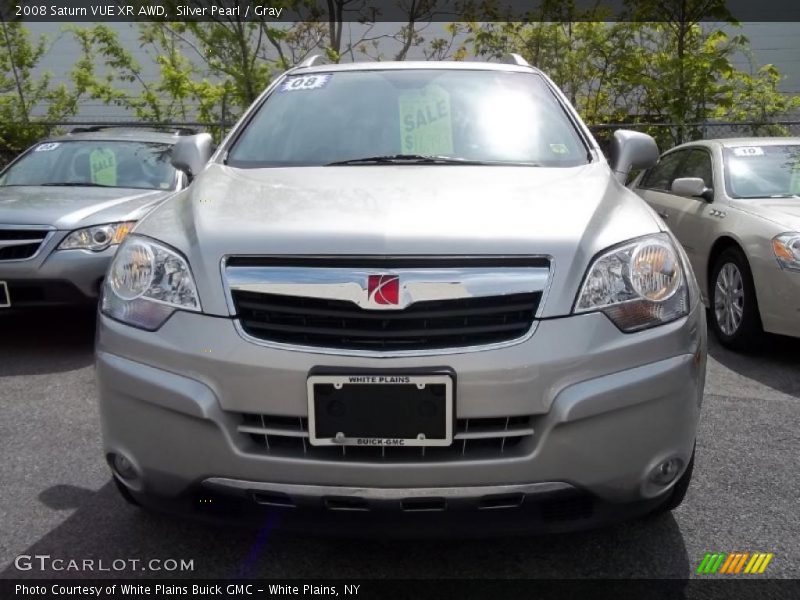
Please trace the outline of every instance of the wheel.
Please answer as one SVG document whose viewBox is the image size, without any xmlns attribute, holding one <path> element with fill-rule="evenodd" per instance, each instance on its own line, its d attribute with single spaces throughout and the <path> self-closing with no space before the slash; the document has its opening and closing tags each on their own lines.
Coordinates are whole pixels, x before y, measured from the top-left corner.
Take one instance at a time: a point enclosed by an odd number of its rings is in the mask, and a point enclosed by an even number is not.
<svg viewBox="0 0 800 600">
<path fill-rule="evenodd" d="M 126 502 L 132 506 L 141 507 L 141 505 L 134 497 L 129 490 L 124 484 L 120 482 L 116 476 L 111 476 L 119 493 Z"/>
<path fill-rule="evenodd" d="M 712 328 L 720 342 L 725 346 L 737 350 L 744 350 L 753 347 L 760 340 L 763 333 L 751 271 L 745 255 L 737 248 L 728 248 L 721 253 L 714 264 L 710 281 L 710 319 Z"/>
<path fill-rule="evenodd" d="M 693 448 L 693 452 L 689 462 L 684 472 L 672 488 L 666 501 L 653 511 L 653 515 L 659 515 L 674 510 L 682 504 L 687 492 L 692 478 L 695 455 L 695 451 Z"/>
</svg>

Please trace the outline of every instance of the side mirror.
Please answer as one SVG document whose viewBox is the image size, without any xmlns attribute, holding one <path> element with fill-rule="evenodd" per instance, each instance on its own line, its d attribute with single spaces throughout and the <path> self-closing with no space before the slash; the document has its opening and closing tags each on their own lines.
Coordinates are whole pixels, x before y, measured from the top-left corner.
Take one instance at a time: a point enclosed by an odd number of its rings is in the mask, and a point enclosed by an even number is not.
<svg viewBox="0 0 800 600">
<path fill-rule="evenodd" d="M 713 201 L 713 190 L 706 187 L 703 179 L 695 177 L 688 177 L 684 178 L 678 178 L 673 181 L 671 185 L 671 192 L 677 195 L 689 197 L 699 197 L 709 202 Z"/>
<path fill-rule="evenodd" d="M 213 140 L 210 134 L 202 133 L 197 135 L 182 137 L 173 147 L 171 157 L 171 164 L 177 169 L 186 173 L 189 178 L 191 179 L 202 171 L 214 151 L 214 147 Z"/>
<path fill-rule="evenodd" d="M 610 150 L 610 164 L 615 176 L 620 182 L 624 183 L 631 169 L 645 169 L 654 166 L 659 158 L 659 151 L 655 140 L 649 135 L 639 132 L 627 130 L 618 130 L 614 132 Z"/>
</svg>

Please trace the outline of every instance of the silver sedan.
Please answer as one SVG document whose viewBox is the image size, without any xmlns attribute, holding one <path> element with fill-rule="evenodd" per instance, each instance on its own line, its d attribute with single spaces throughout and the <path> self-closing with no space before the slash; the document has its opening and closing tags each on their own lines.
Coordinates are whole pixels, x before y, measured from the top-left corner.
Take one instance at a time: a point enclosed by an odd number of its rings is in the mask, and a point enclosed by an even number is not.
<svg viewBox="0 0 800 600">
<path fill-rule="evenodd" d="M 94 303 L 108 265 L 118 246 L 143 215 L 187 184 L 187 177 L 173 168 L 169 161 L 172 148 L 179 136 L 170 132 L 134 129 L 94 127 L 41 141 L 33 146 L 0 172 L 0 316 L 10 309 Z"/>
<path fill-rule="evenodd" d="M 711 313 L 710 325 L 722 343 L 731 348 L 744 350 L 757 341 L 763 331 L 800 337 L 800 138 L 740 138 L 692 142 L 679 146 L 662 155 L 659 163 L 639 176 L 631 186 L 665 221 L 686 250 Z"/>
</svg>

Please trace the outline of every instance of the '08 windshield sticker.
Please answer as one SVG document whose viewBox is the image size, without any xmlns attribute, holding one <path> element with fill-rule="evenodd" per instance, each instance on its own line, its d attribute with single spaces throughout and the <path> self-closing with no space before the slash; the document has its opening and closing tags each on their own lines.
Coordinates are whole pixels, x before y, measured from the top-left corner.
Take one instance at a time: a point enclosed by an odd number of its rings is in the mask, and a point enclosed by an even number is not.
<svg viewBox="0 0 800 600">
<path fill-rule="evenodd" d="M 328 74 L 307 75 L 291 77 L 282 82 L 279 88 L 278 92 L 285 92 L 317 89 L 325 87 L 332 76 L 329 72 Z"/>
<path fill-rule="evenodd" d="M 55 149 L 61 144 L 56 142 L 49 143 L 44 143 L 37 146 L 34 150 L 34 152 L 39 152 L 50 151 Z"/>
<path fill-rule="evenodd" d="M 743 147 L 735 147 L 733 150 L 733 154 L 738 157 L 763 156 L 764 152 L 763 148 L 755 146 Z"/>
</svg>

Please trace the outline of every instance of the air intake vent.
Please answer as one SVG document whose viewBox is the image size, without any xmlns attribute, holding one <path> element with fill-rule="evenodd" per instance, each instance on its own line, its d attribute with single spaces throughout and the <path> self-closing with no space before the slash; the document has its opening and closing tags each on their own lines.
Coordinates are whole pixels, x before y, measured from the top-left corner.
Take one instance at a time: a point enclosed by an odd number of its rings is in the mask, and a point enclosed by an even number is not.
<svg viewBox="0 0 800 600">
<path fill-rule="evenodd" d="M 346 301 L 234 291 L 233 302 L 242 327 L 248 335 L 259 339 L 305 346 L 383 351 L 433 349 L 484 345 L 518 338 L 530 331 L 542 292 L 485 297 L 419 302 L 399 311 L 366 310 Z"/>
<path fill-rule="evenodd" d="M 48 234 L 48 230 L 44 229 L 7 229 L 0 226 L 0 261 L 21 260 L 29 259 L 35 255 Z"/>
<path fill-rule="evenodd" d="M 534 435 L 532 416 L 516 416 L 489 418 L 458 419 L 453 445 L 445 447 L 407 447 L 311 446 L 308 439 L 308 420 L 304 417 L 289 417 L 253 414 L 242 414 L 242 422 L 238 427 L 239 433 L 248 437 L 254 452 L 278 456 L 337 461 L 368 462 L 411 462 L 494 459 L 505 456 L 511 457 L 521 455 L 525 450 L 524 442 Z"/>
</svg>

